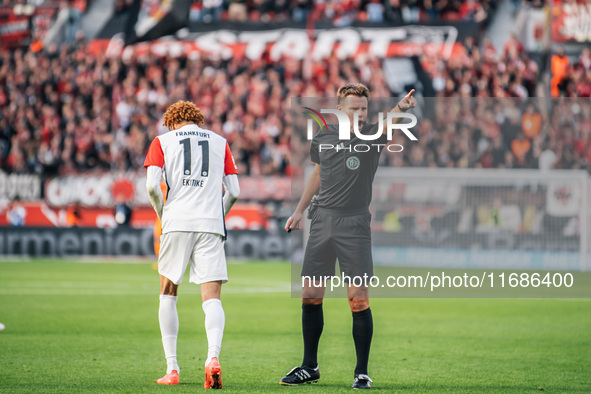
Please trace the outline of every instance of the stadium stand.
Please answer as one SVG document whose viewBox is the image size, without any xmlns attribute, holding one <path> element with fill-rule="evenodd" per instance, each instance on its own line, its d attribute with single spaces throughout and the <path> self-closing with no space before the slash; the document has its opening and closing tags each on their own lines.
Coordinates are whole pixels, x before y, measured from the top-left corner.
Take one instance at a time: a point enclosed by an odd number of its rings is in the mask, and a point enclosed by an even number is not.
<svg viewBox="0 0 591 394">
<path fill-rule="evenodd" d="M 0 165 L 3 170 L 14 173 L 36 173 L 45 176 L 95 170 L 135 170 L 141 168 L 148 144 L 154 136 L 165 131 L 161 125 L 161 116 L 169 103 L 179 99 L 193 100 L 205 111 L 207 127 L 228 137 L 241 174 L 250 175 L 288 175 L 292 173 L 291 143 L 290 116 L 290 98 L 332 96 L 338 87 L 347 81 L 357 80 L 368 85 L 375 97 L 388 97 L 399 93 L 390 90 L 381 60 L 369 55 L 343 61 L 333 57 L 304 64 L 301 59 L 233 59 L 156 57 L 149 53 L 129 58 L 88 57 L 88 46 L 79 34 L 70 45 L 51 45 L 43 49 L 24 47 L 14 50 L 0 48 Z M 422 125 L 422 142 L 400 161 L 384 164 L 419 167 L 514 167 L 537 168 L 539 154 L 551 149 L 558 158 L 556 168 L 587 168 L 589 161 L 584 151 L 586 134 L 581 129 L 552 133 L 545 128 L 537 132 L 521 127 L 522 119 L 511 119 L 493 111 L 473 124 L 448 130 L 442 128 L 440 118 Z M 472 37 L 465 38 L 458 55 L 447 59 L 437 52 L 424 52 L 420 59 L 437 97 L 512 97 L 522 99 L 524 109 L 528 98 L 536 96 L 542 64 L 528 54 L 515 35 L 501 48 L 495 48 L 486 37 L 479 43 Z M 498 2 L 391 1 L 359 1 L 333 2 L 298 0 L 280 2 L 212 0 L 194 3 L 192 15 L 200 20 L 241 18 L 254 21 L 285 18 L 297 20 L 313 14 L 339 25 L 342 19 L 383 22 L 377 15 L 409 21 L 475 19 L 482 8 L 489 17 Z M 589 49 L 584 49 L 578 61 L 559 65 L 563 70 L 553 80 L 552 87 L 562 95 L 590 97 L 591 92 L 591 57 Z M 132 2 L 116 1 L 117 12 L 122 12 Z M 483 132 L 482 123 L 490 119 L 486 128 L 497 131 Z M 561 113 L 558 108 L 544 123 Z M 540 109 L 532 110 L 542 117 Z M 552 124 L 554 130 L 563 125 Z"/>
<path fill-rule="evenodd" d="M 55 47 L 36 53 L 29 50 L 5 51 L 1 55 L 0 82 L 2 169 L 12 172 L 49 174 L 91 170 L 128 170 L 141 168 L 147 145 L 156 134 L 164 132 L 160 117 L 170 101 L 189 98 L 203 108 L 208 127 L 228 137 L 242 173 L 252 175 L 290 174 L 290 96 L 330 96 L 345 80 L 359 80 L 367 84 L 377 98 L 390 96 L 379 59 L 367 57 L 341 62 L 335 58 L 314 62 L 315 76 L 310 80 L 303 78 L 301 60 L 287 60 L 282 62 L 239 60 L 224 61 L 159 58 L 150 55 L 126 60 L 87 57 L 87 47 L 81 40 L 76 47 Z M 465 54 L 448 62 L 440 58 L 429 59 L 435 66 L 432 74 L 434 87 L 439 97 L 514 97 L 525 98 L 533 96 L 540 66 L 520 49 L 519 42 L 512 38 L 501 53 L 485 42 L 480 47 L 470 38 L 464 44 Z M 536 168 L 535 160 L 517 160 L 520 156 L 512 147 L 518 133 L 501 133 L 494 137 L 481 136 L 478 127 L 444 133 L 425 132 L 424 144 L 431 153 L 423 160 L 415 160 L 413 154 L 402 164 L 407 166 L 484 167 L 521 167 Z M 570 82 L 564 86 L 578 86 L 571 94 L 582 94 L 589 85 L 588 54 L 587 50 L 570 78 L 586 78 L 587 85 Z M 497 146 L 514 157 L 496 151 L 492 162 L 474 147 L 483 138 L 481 145 Z M 560 147 L 545 135 L 526 136 L 532 144 Z M 566 161 L 558 165 L 562 168 L 586 167 L 587 161 Z M 450 159 L 437 158 L 442 146 L 450 146 Z M 456 143 L 456 136 L 467 136 L 467 143 Z"/>
<path fill-rule="evenodd" d="M 337 26 L 347 26 L 354 22 L 382 23 L 387 21 L 412 23 L 439 20 L 449 21 L 468 20 L 484 21 L 492 15 L 497 4 L 497 0 L 488 0 L 475 2 L 466 0 L 451 1 L 443 0 L 428 0 L 424 1 L 412 0 L 355 0 L 335 1 L 313 0 L 281 0 L 277 1 L 265 0 L 207 0 L 203 1 L 194 1 L 191 8 L 191 19 L 208 23 L 222 20 L 227 21 L 242 21 L 263 22 L 291 20 L 298 22 L 307 21 L 310 16 L 317 21 L 328 21 L 333 23 Z"/>
</svg>

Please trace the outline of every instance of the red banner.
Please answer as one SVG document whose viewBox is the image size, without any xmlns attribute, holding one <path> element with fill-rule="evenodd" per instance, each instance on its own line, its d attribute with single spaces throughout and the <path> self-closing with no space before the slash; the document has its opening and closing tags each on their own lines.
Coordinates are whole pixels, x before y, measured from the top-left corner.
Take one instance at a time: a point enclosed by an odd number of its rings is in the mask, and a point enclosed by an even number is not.
<svg viewBox="0 0 591 394">
<path fill-rule="evenodd" d="M 85 207 L 112 208 L 118 199 L 128 202 L 133 207 L 151 207 L 145 189 L 146 178 L 144 174 L 130 172 L 117 174 L 113 173 L 100 173 L 88 175 L 76 175 L 52 178 L 45 183 L 44 192 L 46 203 L 52 207 L 66 207 L 76 202 Z M 291 179 L 283 177 L 239 177 L 241 192 L 240 199 L 253 201 L 276 200 L 289 200 L 291 193 Z"/>
<path fill-rule="evenodd" d="M 52 208 L 42 202 L 29 202 L 25 203 L 15 203 L 0 212 L 0 227 L 10 225 L 9 217 L 16 214 L 21 220 L 22 225 L 29 227 L 68 227 L 72 225 L 69 216 L 74 207 L 62 208 Z M 231 230 L 255 230 L 268 229 L 269 210 L 260 204 L 243 204 L 237 203 L 232 209 L 226 218 L 226 229 Z M 76 207 L 77 225 L 81 227 L 114 228 L 118 225 L 115 220 L 115 213 L 113 209 L 81 207 Z M 154 226 L 156 215 L 152 207 L 139 207 L 132 210 L 131 221 L 130 225 L 137 228 Z"/>
<path fill-rule="evenodd" d="M 31 34 L 31 30 L 29 28 L 29 18 L 25 16 L 14 16 L 6 21 L 0 22 L 0 43 L 5 47 L 14 47 L 26 44 L 25 40 L 29 38 Z"/>
<path fill-rule="evenodd" d="M 160 39 L 149 42 L 145 42 L 125 47 L 122 36 L 115 36 L 109 40 L 95 40 L 89 45 L 92 54 L 106 53 L 110 57 L 128 57 L 133 55 L 140 56 L 147 53 L 161 57 L 170 56 L 174 57 L 192 55 L 226 59 L 233 58 L 246 58 L 254 60 L 266 57 L 275 62 L 285 57 L 299 59 L 310 57 L 315 60 L 336 56 L 341 59 L 355 57 L 365 53 L 381 58 L 414 56 L 424 54 L 438 54 L 445 58 L 449 58 L 462 46 L 456 44 L 459 33 L 455 26 L 402 26 L 398 27 L 376 29 L 366 28 L 354 28 L 320 29 L 314 38 L 310 39 L 308 31 L 301 29 L 262 30 L 258 31 L 233 31 L 189 32 L 182 40 L 172 39 Z"/>
<path fill-rule="evenodd" d="M 57 7 L 35 7 L 29 4 L 27 5 L 18 4 L 14 6 L 0 6 L 0 46 L 8 48 L 14 48 L 28 44 L 28 42 L 32 35 L 36 35 L 36 37 L 42 37 L 49 28 L 54 17 L 57 11 Z"/>
</svg>

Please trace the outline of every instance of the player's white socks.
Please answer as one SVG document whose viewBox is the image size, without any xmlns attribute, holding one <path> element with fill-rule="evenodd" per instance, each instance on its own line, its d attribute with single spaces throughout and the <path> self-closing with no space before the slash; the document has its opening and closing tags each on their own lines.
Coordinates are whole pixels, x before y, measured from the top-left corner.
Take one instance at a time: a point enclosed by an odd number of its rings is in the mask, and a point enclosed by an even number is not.
<svg viewBox="0 0 591 394">
<path fill-rule="evenodd" d="M 207 366 L 213 357 L 219 357 L 222 341 L 225 322 L 225 316 L 221 301 L 220 299 L 210 299 L 202 303 L 202 308 L 205 314 L 205 326 L 208 342 L 208 356 L 205 365 Z"/>
<path fill-rule="evenodd" d="M 174 370 L 180 371 L 177 361 L 177 342 L 179 323 L 177 309 L 177 296 L 165 295 L 160 295 L 159 314 L 159 321 L 162 337 L 162 341 L 167 362 L 167 374 Z"/>
</svg>

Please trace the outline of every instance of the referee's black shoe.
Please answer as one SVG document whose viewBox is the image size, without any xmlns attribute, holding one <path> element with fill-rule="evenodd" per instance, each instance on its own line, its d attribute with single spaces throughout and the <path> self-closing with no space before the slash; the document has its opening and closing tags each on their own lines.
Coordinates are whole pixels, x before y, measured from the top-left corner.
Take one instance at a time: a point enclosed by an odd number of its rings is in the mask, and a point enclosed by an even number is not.
<svg viewBox="0 0 591 394">
<path fill-rule="evenodd" d="M 369 384 L 373 382 L 369 376 L 365 374 L 356 374 L 354 383 L 352 386 L 353 389 L 368 389 L 372 386 Z"/>
<path fill-rule="evenodd" d="M 287 373 L 285 377 L 281 378 L 279 383 L 282 385 L 297 385 L 305 383 L 315 383 L 319 381 L 320 375 L 318 365 L 313 369 L 305 367 L 295 367 Z"/>
</svg>

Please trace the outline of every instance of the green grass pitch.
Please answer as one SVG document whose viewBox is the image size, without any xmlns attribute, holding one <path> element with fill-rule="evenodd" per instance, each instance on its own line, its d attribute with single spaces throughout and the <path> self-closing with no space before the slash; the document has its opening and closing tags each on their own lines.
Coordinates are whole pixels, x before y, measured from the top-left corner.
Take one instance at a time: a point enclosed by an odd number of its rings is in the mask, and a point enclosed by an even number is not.
<svg viewBox="0 0 591 394">
<path fill-rule="evenodd" d="M 181 370 L 181 385 L 174 387 L 158 386 L 154 381 L 166 371 L 157 318 L 159 283 L 157 274 L 149 264 L 101 263 L 84 264 L 70 261 L 35 261 L 29 262 L 0 262 L 0 321 L 7 326 L 0 334 L 0 392 L 86 393 L 90 392 L 159 393 L 182 393 L 202 390 L 206 345 L 199 289 L 187 281 L 180 287 L 178 306 L 180 322 L 178 353 Z M 369 373 L 374 380 L 372 391 L 436 393 L 517 392 L 591 392 L 591 299 L 375 299 L 371 301 L 375 326 Z M 353 380 L 354 350 L 351 332 L 351 316 L 345 299 L 325 300 L 325 325 L 319 353 L 321 379 L 318 384 L 295 387 L 278 386 L 278 381 L 289 369 L 301 362 L 300 300 L 289 297 L 290 268 L 288 263 L 253 262 L 229 264 L 230 282 L 223 287 L 222 300 L 226 315 L 226 327 L 221 357 L 224 390 L 228 392 L 265 392 L 292 393 L 349 392 Z"/>
</svg>

